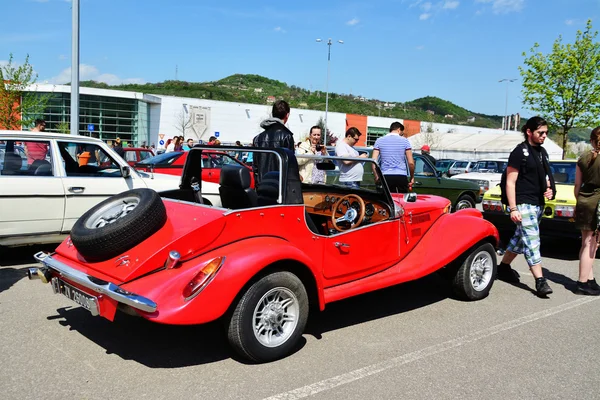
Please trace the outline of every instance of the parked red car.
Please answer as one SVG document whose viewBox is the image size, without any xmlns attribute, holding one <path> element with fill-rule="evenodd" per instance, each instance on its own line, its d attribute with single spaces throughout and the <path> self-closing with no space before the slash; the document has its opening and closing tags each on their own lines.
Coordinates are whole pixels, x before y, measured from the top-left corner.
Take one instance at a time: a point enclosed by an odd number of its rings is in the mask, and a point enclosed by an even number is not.
<svg viewBox="0 0 600 400">
<path fill-rule="evenodd" d="M 312 184 L 300 181 L 294 155 L 283 150 L 251 148 L 255 152 L 269 152 L 282 160 L 282 169 L 264 174 L 256 190 L 250 188 L 250 170 L 232 163 L 222 168 L 220 192 L 223 208 L 204 205 L 195 201 L 202 190 L 200 178 L 204 157 L 203 148 L 193 148 L 188 154 L 179 189 L 159 194 L 149 189 L 134 189 L 112 197 L 86 212 L 76 223 L 69 237 L 52 254 L 38 253 L 34 255 L 42 266 L 29 269 L 29 278 L 50 282 L 55 293 L 64 295 L 90 312 L 112 321 L 118 309 L 163 324 L 202 324 L 222 318 L 230 345 L 244 357 L 256 362 L 266 362 L 286 356 L 297 348 L 310 311 L 323 310 L 329 303 L 416 279 L 438 271 L 449 277 L 455 294 L 462 299 L 477 300 L 487 297 L 495 279 L 498 230 L 475 209 L 465 209 L 450 214 L 450 200 L 431 195 L 391 194 L 385 184 L 373 179 L 372 167 L 382 176 L 373 159 L 361 159 L 364 171 L 358 190 L 339 181 L 341 172 L 336 166 L 343 158 L 325 156 L 326 162 L 311 156 L 316 168 L 325 172 L 325 182 Z"/>
<path fill-rule="evenodd" d="M 152 149 L 142 148 L 128 147 L 124 147 L 124 157 L 123 157 L 128 164 L 133 167 L 137 163 L 152 157 L 155 155 Z M 110 160 L 101 159 L 100 161 L 101 165 L 110 165 Z"/>
<path fill-rule="evenodd" d="M 180 176 L 187 159 L 189 152 L 170 152 L 160 154 L 137 163 L 133 166 L 138 170 L 142 171 L 168 174 Z M 226 165 L 235 165 L 242 166 L 251 170 L 250 167 L 226 153 L 213 151 L 204 153 L 202 160 L 202 180 L 209 182 L 219 183 L 221 169 Z M 254 177 L 251 172 L 251 187 L 254 188 Z"/>
</svg>

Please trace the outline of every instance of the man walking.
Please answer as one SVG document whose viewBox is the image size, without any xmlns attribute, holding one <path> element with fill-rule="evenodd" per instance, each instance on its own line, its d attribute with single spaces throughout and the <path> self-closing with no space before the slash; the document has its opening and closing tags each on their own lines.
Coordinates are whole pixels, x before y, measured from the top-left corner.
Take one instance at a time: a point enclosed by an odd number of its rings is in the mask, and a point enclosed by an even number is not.
<svg viewBox="0 0 600 400">
<path fill-rule="evenodd" d="M 414 182 L 414 170 L 415 166 L 410 143 L 402 134 L 404 130 L 404 126 L 399 122 L 393 122 L 389 128 L 389 132 L 386 136 L 378 138 L 375 143 L 372 158 L 376 160 L 381 156 L 379 161 L 381 171 L 391 192 L 398 193 L 407 193 Z M 376 180 L 378 180 L 375 164 L 373 164 L 373 170 Z M 410 173 L 410 180 L 408 177 Z"/>
<path fill-rule="evenodd" d="M 510 153 L 506 174 L 506 195 L 511 219 L 516 225 L 516 231 L 509 243 L 502 260 L 498 267 L 498 278 L 508 282 L 519 282 L 519 276 L 517 272 L 511 269 L 510 264 L 518 254 L 523 254 L 535 279 L 536 292 L 539 297 L 544 297 L 553 292 L 543 275 L 541 261 L 539 224 L 545 204 L 545 199 L 552 200 L 556 192 L 554 180 L 548 161 L 548 154 L 542 146 L 548 133 L 547 122 L 540 117 L 531 117 L 522 128 L 525 140 Z"/>
<path fill-rule="evenodd" d="M 253 146 L 264 148 L 287 148 L 294 154 L 294 141 L 293 134 L 285 125 L 289 119 L 290 111 L 290 106 L 285 100 L 278 100 L 273 104 L 272 111 L 272 117 L 263 121 L 260 125 L 265 130 L 253 138 Z M 260 184 L 263 175 L 270 171 L 280 171 L 279 160 L 275 155 L 256 152 L 253 157 L 253 169 L 256 184 Z"/>
</svg>

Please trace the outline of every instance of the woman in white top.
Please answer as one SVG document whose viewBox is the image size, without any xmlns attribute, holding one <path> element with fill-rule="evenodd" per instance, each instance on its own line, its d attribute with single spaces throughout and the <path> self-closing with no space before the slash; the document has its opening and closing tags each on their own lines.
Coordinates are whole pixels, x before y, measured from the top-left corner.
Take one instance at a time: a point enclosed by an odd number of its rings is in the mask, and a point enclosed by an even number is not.
<svg viewBox="0 0 600 400">
<path fill-rule="evenodd" d="M 317 126 L 313 126 L 310 130 L 309 136 L 305 141 L 300 143 L 297 148 L 296 154 L 301 155 L 305 154 L 312 155 L 320 154 L 327 155 L 326 147 L 321 144 L 321 136 L 322 138 L 321 128 Z M 303 183 L 325 183 L 325 171 L 319 170 L 315 168 L 316 160 L 302 158 L 298 158 L 299 172 Z"/>
</svg>

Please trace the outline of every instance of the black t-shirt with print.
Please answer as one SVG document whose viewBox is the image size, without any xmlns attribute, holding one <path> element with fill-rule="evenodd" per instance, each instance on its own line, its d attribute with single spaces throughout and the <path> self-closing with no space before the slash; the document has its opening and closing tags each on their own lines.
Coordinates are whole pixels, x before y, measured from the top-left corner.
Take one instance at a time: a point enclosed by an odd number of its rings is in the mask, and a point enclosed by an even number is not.
<svg viewBox="0 0 600 400">
<path fill-rule="evenodd" d="M 542 206 L 545 204 L 543 194 L 546 188 L 541 186 L 541 182 L 538 168 L 544 168 L 540 162 L 542 155 L 541 146 L 528 146 L 522 143 L 512 151 L 509 157 L 508 166 L 518 169 L 519 173 L 516 183 L 516 204 L 528 204 Z M 522 166 L 524 156 L 527 160 L 523 168 Z"/>
</svg>

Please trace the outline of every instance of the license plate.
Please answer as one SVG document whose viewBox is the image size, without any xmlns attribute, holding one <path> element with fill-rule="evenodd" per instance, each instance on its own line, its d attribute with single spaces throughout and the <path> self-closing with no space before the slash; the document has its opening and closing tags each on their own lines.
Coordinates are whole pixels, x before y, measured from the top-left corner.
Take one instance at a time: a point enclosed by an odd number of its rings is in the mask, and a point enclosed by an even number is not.
<svg viewBox="0 0 600 400">
<path fill-rule="evenodd" d="M 72 301 L 76 303 L 87 310 L 93 315 L 95 316 L 99 315 L 99 311 L 98 302 L 97 298 L 88 294 L 73 286 L 55 277 L 56 278 L 52 278 L 52 285 L 54 292 L 63 295 Z"/>
</svg>

